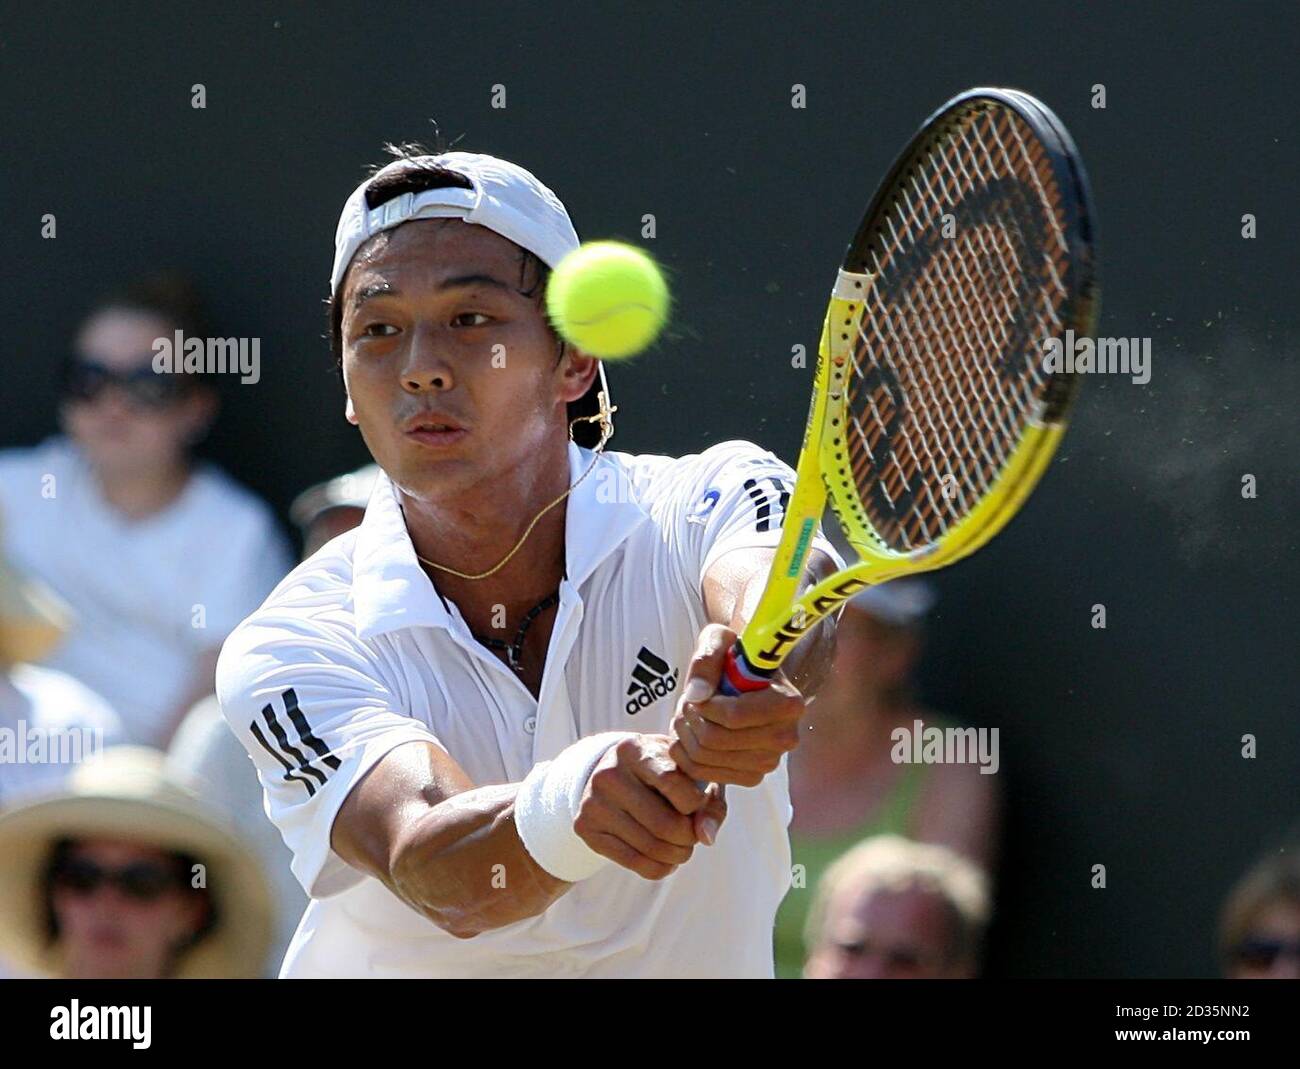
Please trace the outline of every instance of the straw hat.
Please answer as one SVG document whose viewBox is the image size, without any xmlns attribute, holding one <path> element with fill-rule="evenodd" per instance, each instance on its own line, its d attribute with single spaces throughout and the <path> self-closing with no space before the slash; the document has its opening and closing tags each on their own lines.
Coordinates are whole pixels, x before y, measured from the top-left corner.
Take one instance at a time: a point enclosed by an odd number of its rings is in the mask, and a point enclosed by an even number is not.
<svg viewBox="0 0 1300 1069">
<path fill-rule="evenodd" d="M 259 861 L 228 826 L 196 796 L 164 773 L 164 754 L 146 747 L 116 746 L 75 769 L 63 791 L 0 813 L 0 948 L 20 967 L 47 973 L 58 972 L 46 933 L 42 880 L 51 849 L 60 838 L 104 837 L 131 840 L 196 857 L 206 866 L 208 888 L 217 911 L 215 926 L 180 956 L 174 975 L 182 978 L 257 977 L 270 944 L 273 911 L 271 895 Z"/>
</svg>

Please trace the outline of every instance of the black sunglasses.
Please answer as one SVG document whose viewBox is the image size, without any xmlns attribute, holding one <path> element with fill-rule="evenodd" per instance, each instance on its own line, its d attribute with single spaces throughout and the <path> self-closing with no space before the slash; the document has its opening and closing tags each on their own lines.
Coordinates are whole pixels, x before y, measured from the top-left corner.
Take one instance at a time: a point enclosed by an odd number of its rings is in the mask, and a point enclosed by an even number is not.
<svg viewBox="0 0 1300 1069">
<path fill-rule="evenodd" d="M 114 885 L 126 896 L 141 902 L 154 901 L 170 889 L 180 886 L 182 882 L 178 869 L 154 862 L 135 862 L 116 869 L 106 867 L 84 858 L 72 858 L 64 862 L 55 872 L 54 879 L 57 885 L 76 894 L 85 895 L 93 894 L 105 885 Z"/>
<path fill-rule="evenodd" d="M 1284 956 L 1300 960 L 1300 939 L 1292 940 L 1259 937 L 1245 939 L 1234 948 L 1233 955 L 1236 961 L 1251 968 L 1264 969 L 1272 967 L 1279 957 Z"/>
<path fill-rule="evenodd" d="M 123 391 L 131 401 L 143 407 L 159 409 L 167 407 L 186 394 L 193 387 L 189 376 L 155 372 L 150 363 L 124 372 L 90 360 L 75 357 L 68 361 L 64 375 L 63 388 L 66 395 L 73 400 L 90 402 L 98 399 L 110 385 Z"/>
</svg>

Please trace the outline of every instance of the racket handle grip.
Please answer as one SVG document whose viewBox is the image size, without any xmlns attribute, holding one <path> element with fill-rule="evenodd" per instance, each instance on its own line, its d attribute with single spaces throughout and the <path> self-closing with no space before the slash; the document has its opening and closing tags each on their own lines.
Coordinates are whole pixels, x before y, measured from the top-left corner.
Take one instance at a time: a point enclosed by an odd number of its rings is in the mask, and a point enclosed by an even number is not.
<svg viewBox="0 0 1300 1069">
<path fill-rule="evenodd" d="M 771 686 L 773 671 L 757 668 L 748 662 L 741 645 L 738 641 L 726 653 L 723 670 L 719 686 L 719 693 L 728 696 L 737 696 L 743 693 L 766 689 Z"/>
</svg>

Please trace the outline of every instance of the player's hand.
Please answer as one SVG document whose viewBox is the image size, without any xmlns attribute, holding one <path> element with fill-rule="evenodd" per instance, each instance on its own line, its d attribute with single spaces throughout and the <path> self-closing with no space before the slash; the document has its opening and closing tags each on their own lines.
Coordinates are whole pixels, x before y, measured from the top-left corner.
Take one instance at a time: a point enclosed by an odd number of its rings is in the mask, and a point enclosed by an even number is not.
<svg viewBox="0 0 1300 1069">
<path fill-rule="evenodd" d="M 712 840 L 697 837 L 696 826 L 711 825 L 714 837 L 726 815 L 725 803 L 716 791 L 706 792 L 674 764 L 668 753 L 672 740 L 665 735 L 638 735 L 618 742 L 607 751 L 591 774 L 573 829 L 593 850 L 645 878 L 655 881 L 666 877 L 691 858 L 696 842 Z"/>
<path fill-rule="evenodd" d="M 798 746 L 798 724 L 806 708 L 804 699 L 789 682 L 778 676 L 769 688 L 732 697 L 717 693 L 726 653 L 736 639 L 735 631 L 715 623 L 702 630 L 671 727 L 674 741 L 669 754 L 683 772 L 696 781 L 754 787 L 779 766 L 782 756 Z"/>
</svg>

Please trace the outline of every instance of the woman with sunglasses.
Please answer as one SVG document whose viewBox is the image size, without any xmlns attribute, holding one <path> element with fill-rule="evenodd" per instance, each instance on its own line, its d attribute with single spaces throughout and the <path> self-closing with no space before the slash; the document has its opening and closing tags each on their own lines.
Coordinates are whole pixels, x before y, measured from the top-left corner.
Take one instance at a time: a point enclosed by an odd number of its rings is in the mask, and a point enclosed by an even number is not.
<svg viewBox="0 0 1300 1069">
<path fill-rule="evenodd" d="M 0 813 L 0 951 L 23 972 L 75 979 L 107 978 L 248 977 L 259 973 L 271 938 L 272 901 L 263 870 L 255 855 L 224 820 L 169 774 L 160 753 L 143 747 L 121 746 L 78 768 L 67 790 Z"/>
<path fill-rule="evenodd" d="M 76 623 L 46 664 L 65 671 L 102 695 L 120 716 L 128 741 L 164 747 L 187 710 L 213 690 L 216 656 L 227 633 L 268 594 L 290 565 L 287 547 L 267 506 L 213 465 L 193 459 L 192 452 L 217 417 L 217 390 L 203 375 L 154 370 L 157 339 L 206 338 L 208 331 L 191 288 L 177 278 L 160 276 L 135 285 L 97 307 L 82 324 L 61 370 L 59 414 L 63 432 L 36 447 L 0 451 L 0 512 L 9 517 L 3 541 L 17 568 L 46 584 L 71 605 Z"/>
</svg>

